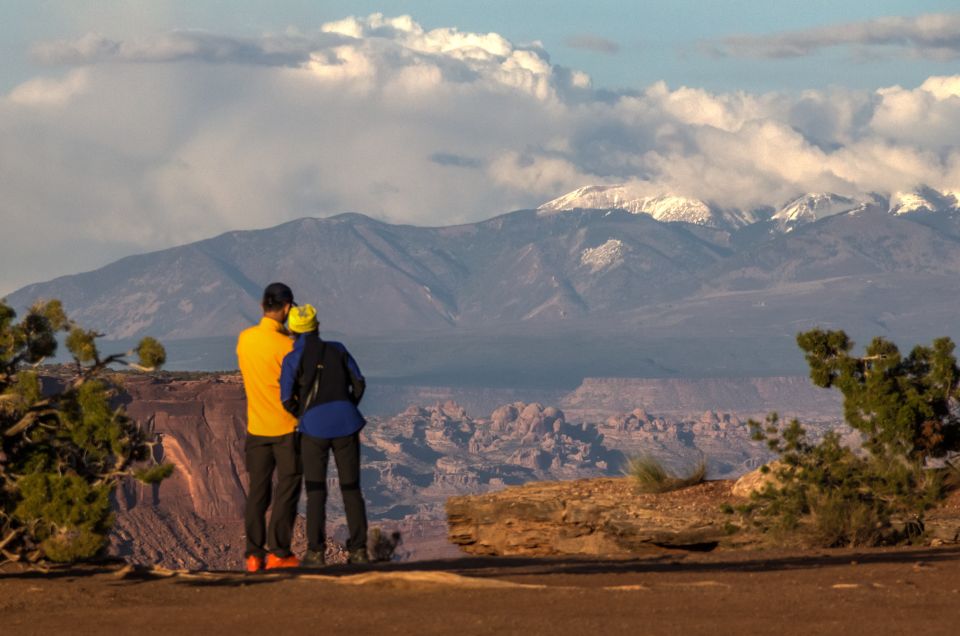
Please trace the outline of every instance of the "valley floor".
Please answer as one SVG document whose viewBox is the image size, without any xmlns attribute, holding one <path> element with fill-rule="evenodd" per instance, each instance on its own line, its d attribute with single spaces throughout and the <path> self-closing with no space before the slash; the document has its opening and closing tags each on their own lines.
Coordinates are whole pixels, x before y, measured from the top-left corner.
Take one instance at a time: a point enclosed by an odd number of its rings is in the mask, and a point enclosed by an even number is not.
<svg viewBox="0 0 960 636">
<path fill-rule="evenodd" d="M 132 633 L 147 628 L 156 633 L 253 634 L 318 633 L 331 634 L 549 634 L 553 636 L 596 633 L 666 634 L 898 634 L 903 633 L 956 634 L 960 611 L 960 547 L 858 551 L 669 553 L 659 552 L 628 560 L 475 558 L 366 566 L 333 566 L 322 570 L 259 574 L 162 572 L 163 577 L 117 565 L 53 571 L 48 573 L 0 571 L 0 629 L 4 635 L 61 633 L 84 634 Z"/>
</svg>

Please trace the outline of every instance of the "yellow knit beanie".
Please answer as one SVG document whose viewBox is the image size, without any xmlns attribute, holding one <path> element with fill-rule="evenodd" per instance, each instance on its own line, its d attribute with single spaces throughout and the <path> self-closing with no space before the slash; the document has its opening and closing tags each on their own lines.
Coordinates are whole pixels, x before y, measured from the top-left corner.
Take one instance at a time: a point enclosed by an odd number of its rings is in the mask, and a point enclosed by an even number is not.
<svg viewBox="0 0 960 636">
<path fill-rule="evenodd" d="M 317 313 L 315 308 L 309 304 L 305 304 L 300 306 L 295 306 L 291 308 L 288 318 L 288 326 L 290 330 L 295 333 L 307 333 L 318 329 Z"/>
</svg>

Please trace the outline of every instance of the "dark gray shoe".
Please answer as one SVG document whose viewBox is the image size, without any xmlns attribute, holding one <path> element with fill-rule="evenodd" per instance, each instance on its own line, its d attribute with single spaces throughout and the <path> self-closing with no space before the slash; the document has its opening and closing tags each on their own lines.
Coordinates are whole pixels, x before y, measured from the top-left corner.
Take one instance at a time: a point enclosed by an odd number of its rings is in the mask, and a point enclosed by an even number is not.
<svg viewBox="0 0 960 636">
<path fill-rule="evenodd" d="M 347 562 L 351 564 L 364 564 L 371 563 L 366 549 L 360 549 L 352 551 L 348 554 L 348 558 Z"/>
<path fill-rule="evenodd" d="M 321 551 L 307 550 L 301 559 L 300 563 L 300 567 L 305 568 L 314 568 L 323 567 L 325 564 L 325 554 Z"/>
</svg>

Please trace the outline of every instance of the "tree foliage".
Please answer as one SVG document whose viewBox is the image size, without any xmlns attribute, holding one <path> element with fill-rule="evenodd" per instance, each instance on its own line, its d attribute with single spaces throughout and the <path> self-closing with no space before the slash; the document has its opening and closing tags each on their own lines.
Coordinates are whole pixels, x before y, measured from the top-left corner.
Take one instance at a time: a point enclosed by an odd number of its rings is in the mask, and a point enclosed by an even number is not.
<svg viewBox="0 0 960 636">
<path fill-rule="evenodd" d="M 804 350 L 814 384 L 826 388 L 836 387 L 844 396 L 845 422 L 865 435 L 865 448 L 875 456 L 889 455 L 923 461 L 929 457 L 941 457 L 957 448 L 960 441 L 960 424 L 955 409 L 960 372 L 954 354 L 954 343 L 948 338 L 939 338 L 929 347 L 917 346 L 904 358 L 894 343 L 877 337 L 867 346 L 864 357 L 851 356 L 854 344 L 843 331 L 814 330 L 797 336 L 798 345 Z"/>
<path fill-rule="evenodd" d="M 915 539 L 923 533 L 923 513 L 943 497 L 942 472 L 930 469 L 929 459 L 945 457 L 960 447 L 960 422 L 957 417 L 958 382 L 960 375 L 949 338 L 936 339 L 930 347 L 917 346 L 905 358 L 892 342 L 876 337 L 860 357 L 852 355 L 854 344 L 843 331 L 817 330 L 799 334 L 796 341 L 805 354 L 815 385 L 839 390 L 843 396 L 845 422 L 860 433 L 863 441 L 860 453 L 843 445 L 837 432 L 829 432 L 818 442 L 814 442 L 796 419 L 784 426 L 773 413 L 764 424 L 751 422 L 756 439 L 763 439 L 781 457 L 773 479 L 745 510 L 759 527 L 769 530 L 793 532 L 799 530 L 814 543 L 827 546 L 870 545 Z"/>
<path fill-rule="evenodd" d="M 173 465 L 156 463 L 152 454 L 156 440 L 110 401 L 117 389 L 105 378 L 104 371 L 117 363 L 148 371 L 159 367 L 165 360 L 164 348 L 155 339 L 145 338 L 133 351 L 102 357 L 95 341 L 101 334 L 84 329 L 70 321 L 58 300 L 36 303 L 18 323 L 14 310 L 0 301 L 0 560 L 73 561 L 95 556 L 104 548 L 112 521 L 111 496 L 121 481 L 129 476 L 153 484 L 172 474 Z M 35 368 L 58 350 L 57 332 L 66 333 L 65 343 L 74 360 L 72 376 L 53 387 L 42 381 Z"/>
</svg>

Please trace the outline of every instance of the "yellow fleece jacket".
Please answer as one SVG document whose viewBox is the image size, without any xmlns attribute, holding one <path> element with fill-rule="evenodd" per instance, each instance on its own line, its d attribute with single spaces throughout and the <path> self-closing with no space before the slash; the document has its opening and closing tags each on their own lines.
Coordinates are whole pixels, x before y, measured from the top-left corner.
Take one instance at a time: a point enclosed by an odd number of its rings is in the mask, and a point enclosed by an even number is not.
<svg viewBox="0 0 960 636">
<path fill-rule="evenodd" d="M 280 397 L 280 377 L 282 360 L 293 348 L 293 341 L 279 322 L 265 316 L 259 324 L 246 329 L 240 333 L 237 344 L 237 355 L 247 400 L 247 429 L 250 434 L 264 436 L 279 436 L 293 432 L 297 424 L 297 419 L 283 408 Z"/>
</svg>

